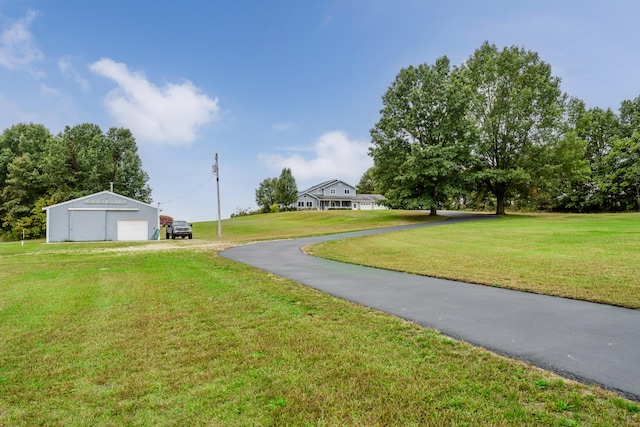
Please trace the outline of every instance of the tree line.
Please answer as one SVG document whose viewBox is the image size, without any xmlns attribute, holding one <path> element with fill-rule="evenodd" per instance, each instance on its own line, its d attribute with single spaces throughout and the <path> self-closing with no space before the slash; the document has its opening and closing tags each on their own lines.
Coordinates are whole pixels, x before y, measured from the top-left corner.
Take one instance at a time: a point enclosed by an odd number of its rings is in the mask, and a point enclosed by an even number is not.
<svg viewBox="0 0 640 427">
<path fill-rule="evenodd" d="M 437 207 L 494 208 L 497 214 L 505 214 L 505 208 L 575 212 L 599 212 L 640 210 L 640 97 L 622 102 L 619 113 L 599 108 L 586 108 L 585 103 L 562 92 L 559 78 L 552 75 L 550 65 L 541 60 L 538 54 L 515 46 L 499 49 L 486 41 L 464 64 L 452 67 L 446 55 L 434 63 L 403 68 L 384 95 L 380 118 L 371 131 L 372 143 L 369 153 L 375 164 L 363 177 L 359 186 L 386 195 L 386 205 L 395 208 L 430 209 L 433 215 Z"/>
<path fill-rule="evenodd" d="M 138 155 L 136 142 L 131 132 L 123 128 L 110 128 L 105 134 L 96 124 L 82 124 L 66 128 L 54 137 L 46 127 L 40 124 L 18 124 L 4 131 L 0 138 L 0 236 L 11 239 L 21 237 L 23 232 L 27 237 L 39 237 L 45 232 L 46 218 L 42 208 L 108 189 L 112 181 L 116 193 L 147 203 L 151 203 L 151 189 L 148 184 L 149 177 L 142 167 L 142 163 Z"/>
<path fill-rule="evenodd" d="M 262 213 L 277 212 L 283 210 L 289 210 L 291 205 L 297 201 L 297 196 L 298 190 L 297 185 L 290 168 L 284 168 L 278 178 L 267 178 L 263 180 L 255 191 L 255 197 L 256 203 Z"/>
</svg>

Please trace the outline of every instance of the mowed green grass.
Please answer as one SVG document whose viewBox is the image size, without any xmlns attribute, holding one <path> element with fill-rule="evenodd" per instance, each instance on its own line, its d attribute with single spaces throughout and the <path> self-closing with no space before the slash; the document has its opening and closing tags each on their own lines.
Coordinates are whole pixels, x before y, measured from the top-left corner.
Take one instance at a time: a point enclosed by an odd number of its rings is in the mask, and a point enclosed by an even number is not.
<svg viewBox="0 0 640 427">
<path fill-rule="evenodd" d="M 596 387 L 582 385 L 451 339 L 411 323 L 315 291 L 295 283 L 219 257 L 215 252 L 178 244 L 175 250 L 163 252 L 91 252 L 83 245 L 53 245 L 70 249 L 52 253 L 47 245 L 32 245 L 22 252 L 15 247 L 0 256 L 0 426 L 145 425 L 306 425 L 310 426 L 441 425 L 615 426 L 640 424 L 640 406 Z"/>
<path fill-rule="evenodd" d="M 428 213 L 416 211 L 397 211 L 393 210 L 373 211 L 333 210 L 335 211 L 299 211 L 238 217 L 221 221 L 222 238 L 218 238 L 218 222 L 197 222 L 192 224 L 193 239 L 185 239 L 165 240 L 165 227 L 161 228 L 160 241 L 131 242 L 73 242 L 55 243 L 43 246 L 45 239 L 26 240 L 23 247 L 19 241 L 0 243 L 0 256 L 16 253 L 23 253 L 35 250 L 42 252 L 92 251 L 97 249 L 110 250 L 123 247 L 157 245 L 182 245 L 199 244 L 203 241 L 211 242 L 234 243 L 301 237 L 362 230 L 443 220 L 443 217 L 430 217 Z"/>
<path fill-rule="evenodd" d="M 609 392 L 573 383 L 523 364 L 488 353 L 395 318 L 348 303 L 218 257 L 215 253 L 189 246 L 199 240 L 216 240 L 216 223 L 194 224 L 195 242 L 156 242 L 160 245 L 175 245 L 175 252 L 96 252 L 142 245 L 116 242 L 49 245 L 36 242 L 0 244 L 0 407 L 0 425 L 362 425 L 637 425 L 640 407 Z M 327 213 L 303 212 L 237 218 L 223 222 L 223 241 L 244 241 L 301 236 L 396 225 L 432 219 L 416 212 L 332 212 Z M 602 235 L 601 243 L 615 240 L 637 250 L 637 230 L 629 229 L 628 218 L 635 224 L 639 218 L 623 216 L 619 225 L 602 227 L 600 215 L 584 218 L 598 222 L 580 226 L 583 241 L 590 234 Z M 571 247 L 581 240 L 563 224 L 531 226 L 529 238 L 544 239 L 540 230 L 552 228 Z M 509 217 L 496 228 L 476 237 L 482 239 L 521 217 Z M 446 231 L 442 237 L 453 237 L 459 231 L 448 226 L 428 229 Z M 398 248 L 376 248 L 390 257 Z M 631 234 L 625 242 L 615 234 Z M 577 221 L 568 216 L 560 216 L 561 221 Z M 522 225 L 505 228 L 512 233 Z"/>
<path fill-rule="evenodd" d="M 512 215 L 492 220 L 425 228 L 382 235 L 322 243 L 311 248 L 310 252 L 322 257 L 365 265 L 431 276 L 465 281 L 635 308 L 640 308 L 640 214 L 572 215 L 541 215 Z"/>
<path fill-rule="evenodd" d="M 244 216 L 221 221 L 222 240 L 239 242 L 280 239 L 318 235 L 411 224 L 421 222 L 442 220 L 442 217 L 430 217 L 428 212 L 387 210 L 381 211 L 333 210 L 329 211 L 298 211 Z M 193 230 L 194 238 L 209 240 L 217 240 L 217 222 L 204 222 L 193 224 Z"/>
</svg>

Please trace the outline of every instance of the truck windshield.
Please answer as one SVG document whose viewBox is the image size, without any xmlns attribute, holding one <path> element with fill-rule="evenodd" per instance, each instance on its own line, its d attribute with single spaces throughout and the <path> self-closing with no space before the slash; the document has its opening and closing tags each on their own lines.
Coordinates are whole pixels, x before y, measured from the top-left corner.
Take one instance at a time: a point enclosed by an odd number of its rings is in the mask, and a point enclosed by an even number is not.
<svg viewBox="0 0 640 427">
<path fill-rule="evenodd" d="M 175 226 L 186 226 L 188 225 L 186 221 L 174 221 L 173 224 Z"/>
</svg>

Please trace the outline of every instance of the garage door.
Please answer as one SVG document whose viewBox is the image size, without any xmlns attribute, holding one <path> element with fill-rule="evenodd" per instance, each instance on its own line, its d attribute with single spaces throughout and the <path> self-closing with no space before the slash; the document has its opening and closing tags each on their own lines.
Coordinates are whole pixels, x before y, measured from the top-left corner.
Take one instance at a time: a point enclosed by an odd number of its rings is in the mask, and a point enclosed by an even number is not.
<svg viewBox="0 0 640 427">
<path fill-rule="evenodd" d="M 69 211 L 70 218 L 69 241 L 103 241 L 107 239 L 106 230 L 106 212 L 102 210 L 94 211 L 85 211 L 81 210 L 75 211 Z"/>
<path fill-rule="evenodd" d="M 117 241 L 132 241 L 147 240 L 149 239 L 148 232 L 148 223 L 146 219 L 144 220 L 118 220 L 117 225 Z"/>
</svg>

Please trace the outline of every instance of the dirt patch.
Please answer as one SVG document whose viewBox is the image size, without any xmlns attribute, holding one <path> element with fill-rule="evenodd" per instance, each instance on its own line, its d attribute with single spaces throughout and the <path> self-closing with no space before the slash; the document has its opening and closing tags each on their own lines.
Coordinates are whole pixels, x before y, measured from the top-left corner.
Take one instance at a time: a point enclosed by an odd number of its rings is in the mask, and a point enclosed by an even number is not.
<svg viewBox="0 0 640 427">
<path fill-rule="evenodd" d="M 74 248 L 72 243 L 65 243 L 65 248 L 43 251 L 33 251 L 3 255 L 0 255 L 0 259 L 11 256 L 29 256 L 42 254 L 44 252 L 51 254 L 62 254 L 66 253 L 83 254 L 110 253 L 119 254 L 149 252 L 158 252 L 179 251 L 186 250 L 204 252 L 212 252 L 216 253 L 222 250 L 239 245 L 237 243 L 223 242 L 183 241 L 162 241 L 139 245 L 108 247 L 103 246 L 94 248 Z"/>
<path fill-rule="evenodd" d="M 169 243 L 158 243 L 134 246 L 113 248 L 101 248 L 89 251 L 92 252 L 147 252 L 166 251 L 187 250 L 210 251 L 217 252 L 232 247 L 237 246 L 237 244 L 226 242 L 182 242 L 176 243 L 173 242 Z"/>
</svg>

